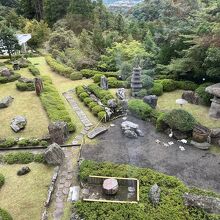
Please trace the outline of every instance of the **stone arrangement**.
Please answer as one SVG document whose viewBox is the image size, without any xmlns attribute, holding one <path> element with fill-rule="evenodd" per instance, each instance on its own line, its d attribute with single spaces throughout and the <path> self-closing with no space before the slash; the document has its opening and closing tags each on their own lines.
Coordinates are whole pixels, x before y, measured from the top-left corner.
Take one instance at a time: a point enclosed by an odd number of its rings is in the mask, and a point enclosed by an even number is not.
<svg viewBox="0 0 220 220">
<path fill-rule="evenodd" d="M 209 112 L 209 116 L 217 119 L 220 119 L 220 83 L 218 83 L 213 85 L 212 85 L 206 88 L 205 91 L 213 95 L 214 95 L 214 98 L 210 101 L 212 101 L 211 106 Z"/>
<path fill-rule="evenodd" d="M 20 176 L 25 175 L 31 171 L 29 167 L 27 165 L 26 167 L 22 167 L 19 171 L 18 169 L 17 175 Z"/>
<path fill-rule="evenodd" d="M 194 104 L 198 105 L 199 103 L 199 97 L 194 91 L 186 90 L 188 91 L 184 91 L 182 95 L 182 99 L 186 100 L 188 103 Z"/>
<path fill-rule="evenodd" d="M 10 96 L 8 96 L 4 97 L 1 101 L 0 99 L 0 108 L 5 108 L 9 107 L 9 105 L 13 102 L 14 98 Z"/>
<path fill-rule="evenodd" d="M 52 143 L 56 143 L 60 145 L 64 144 L 64 143 L 67 139 L 69 134 L 68 127 L 67 123 L 62 121 L 56 121 L 58 122 L 51 123 L 48 127 L 50 138 Z"/>
<path fill-rule="evenodd" d="M 44 154 L 46 162 L 48 163 L 46 164 L 55 165 L 61 165 L 65 157 L 64 153 L 62 149 L 58 144 L 54 143 L 49 146 L 48 147 L 45 152 Z"/>
<path fill-rule="evenodd" d="M 125 121 L 121 123 L 121 128 L 124 135 L 129 138 L 134 139 L 138 138 L 138 136 L 143 137 L 144 135 L 140 129 L 139 130 L 139 125 L 129 121 Z"/>
<path fill-rule="evenodd" d="M 111 178 L 104 180 L 103 183 L 103 192 L 107 195 L 115 195 L 118 191 L 119 187 L 117 179 Z"/>
<path fill-rule="evenodd" d="M 12 119 L 10 126 L 14 132 L 18 132 L 25 128 L 25 127 L 27 123 L 27 121 L 25 117 L 23 116 L 16 116 L 16 117 Z"/>
<path fill-rule="evenodd" d="M 160 201 L 160 197 L 161 191 L 160 187 L 156 184 L 154 184 L 151 188 L 148 195 L 150 202 L 154 205 L 158 205 Z"/>
<path fill-rule="evenodd" d="M 104 76 L 102 76 L 101 79 L 100 83 L 100 87 L 105 90 L 108 90 L 108 79 Z"/>
<path fill-rule="evenodd" d="M 148 95 L 150 96 L 145 96 L 143 99 L 143 101 L 149 105 L 153 108 L 155 109 L 157 105 L 158 97 L 155 95 Z"/>
<path fill-rule="evenodd" d="M 138 92 L 142 89 L 141 74 L 141 68 L 134 68 L 133 71 L 131 80 L 131 84 L 132 96 L 135 97 L 137 96 Z"/>
</svg>

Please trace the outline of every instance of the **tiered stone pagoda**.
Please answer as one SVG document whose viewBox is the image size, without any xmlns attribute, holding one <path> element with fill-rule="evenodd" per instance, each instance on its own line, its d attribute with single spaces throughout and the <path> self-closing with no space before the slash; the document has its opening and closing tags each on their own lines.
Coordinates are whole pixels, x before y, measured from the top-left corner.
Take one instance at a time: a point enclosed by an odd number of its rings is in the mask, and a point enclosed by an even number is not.
<svg viewBox="0 0 220 220">
<path fill-rule="evenodd" d="M 132 96 L 135 97 L 136 97 L 138 92 L 142 89 L 141 74 L 141 68 L 139 67 L 137 68 L 133 68 L 133 71 L 131 80 L 131 84 Z"/>
</svg>

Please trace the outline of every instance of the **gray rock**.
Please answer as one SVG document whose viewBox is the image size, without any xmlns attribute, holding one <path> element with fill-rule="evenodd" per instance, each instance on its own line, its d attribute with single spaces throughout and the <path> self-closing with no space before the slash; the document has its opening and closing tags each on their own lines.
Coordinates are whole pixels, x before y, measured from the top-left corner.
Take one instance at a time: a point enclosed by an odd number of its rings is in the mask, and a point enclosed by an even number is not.
<svg viewBox="0 0 220 220">
<path fill-rule="evenodd" d="M 104 76 L 102 76 L 101 79 L 100 85 L 102 89 L 108 90 L 108 79 Z"/>
<path fill-rule="evenodd" d="M 125 121 L 121 123 L 121 126 L 122 130 L 132 130 L 137 131 L 135 130 L 139 129 L 139 125 L 129 121 Z"/>
<path fill-rule="evenodd" d="M 112 99 L 108 100 L 107 104 L 109 108 L 116 108 L 117 107 L 117 103 L 115 99 Z"/>
<path fill-rule="evenodd" d="M 125 100 L 119 100 L 119 105 L 122 109 L 123 112 L 126 112 L 128 109 L 128 100 L 124 99 Z"/>
<path fill-rule="evenodd" d="M 88 136 L 88 138 L 92 139 L 96 137 L 101 134 L 105 133 L 108 129 L 107 127 L 101 126 L 103 127 L 98 127 L 93 130 L 90 132 L 89 132 L 87 136 Z"/>
<path fill-rule="evenodd" d="M 216 138 L 219 137 L 220 139 L 220 128 L 213 128 L 215 129 L 211 129 L 210 137 Z"/>
<path fill-rule="evenodd" d="M 126 97 L 125 93 L 125 89 L 123 88 L 119 88 L 118 90 L 117 88 L 116 95 L 120 100 L 124 100 Z"/>
<path fill-rule="evenodd" d="M 190 143 L 192 143 L 190 144 L 197 148 L 203 150 L 207 150 L 212 146 L 210 144 L 206 142 L 200 143 L 197 142 L 192 140 Z"/>
<path fill-rule="evenodd" d="M 153 108 L 156 108 L 158 99 L 159 98 L 155 95 L 148 95 L 150 96 L 145 96 L 143 99 L 143 101 L 149 105 Z"/>
<path fill-rule="evenodd" d="M 14 98 L 10 96 L 8 96 L 4 97 L 1 101 L 0 99 L 0 108 L 6 108 L 11 104 L 14 99 Z"/>
<path fill-rule="evenodd" d="M 144 137 L 144 136 L 143 132 L 139 129 L 137 129 L 136 132 L 138 136 L 143 137 Z"/>
<path fill-rule="evenodd" d="M 204 209 L 206 212 L 216 214 L 220 214 L 220 199 L 212 197 L 196 195 L 187 193 L 185 193 L 183 197 L 184 199 L 185 205 L 188 207 L 195 207 Z"/>
<path fill-rule="evenodd" d="M 58 144 L 54 143 L 49 146 L 48 147 L 45 152 L 45 154 L 44 152 L 46 162 L 51 165 L 61 165 L 65 157 L 65 155 L 62 149 Z"/>
<path fill-rule="evenodd" d="M 182 95 L 182 99 L 183 99 L 192 104 L 194 104 L 198 105 L 199 103 L 199 96 L 193 91 L 187 90 L 189 91 L 184 91 Z"/>
<path fill-rule="evenodd" d="M 20 82 L 27 83 L 34 83 L 34 80 L 33 79 L 29 79 L 25 77 L 21 77 L 17 80 Z"/>
<path fill-rule="evenodd" d="M 12 74 L 8 68 L 5 67 L 0 70 L 0 74 L 1 76 L 9 78 Z"/>
<path fill-rule="evenodd" d="M 151 188 L 149 192 L 149 198 L 150 202 L 154 205 L 158 205 L 160 201 L 160 195 L 161 191 L 159 186 L 156 184 L 154 184 Z"/>
<path fill-rule="evenodd" d="M 135 139 L 139 136 L 134 132 L 136 131 L 129 130 L 125 130 L 124 133 L 125 136 L 132 139 Z"/>
<path fill-rule="evenodd" d="M 207 92 L 217 97 L 220 97 L 220 83 L 218 83 L 207 87 L 205 90 Z"/>
<path fill-rule="evenodd" d="M 24 129 L 27 123 L 27 121 L 25 117 L 23 116 L 16 116 L 16 117 L 12 119 L 10 126 L 14 132 L 18 132 L 23 129 Z"/>
<path fill-rule="evenodd" d="M 18 169 L 17 175 L 20 176 L 25 175 L 31 171 L 29 167 L 27 165 L 26 167 L 22 167 L 19 171 Z"/>
</svg>

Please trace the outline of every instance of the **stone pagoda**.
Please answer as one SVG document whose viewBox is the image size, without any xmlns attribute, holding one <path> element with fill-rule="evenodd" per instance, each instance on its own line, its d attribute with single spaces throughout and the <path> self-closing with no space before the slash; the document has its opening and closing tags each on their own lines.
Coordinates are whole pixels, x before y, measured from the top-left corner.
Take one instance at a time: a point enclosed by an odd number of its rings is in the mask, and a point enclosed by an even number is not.
<svg viewBox="0 0 220 220">
<path fill-rule="evenodd" d="M 133 68 L 133 71 L 131 80 L 131 84 L 132 96 L 135 97 L 136 97 L 138 92 L 142 89 L 141 74 L 141 68 L 139 67 L 137 68 Z"/>
</svg>

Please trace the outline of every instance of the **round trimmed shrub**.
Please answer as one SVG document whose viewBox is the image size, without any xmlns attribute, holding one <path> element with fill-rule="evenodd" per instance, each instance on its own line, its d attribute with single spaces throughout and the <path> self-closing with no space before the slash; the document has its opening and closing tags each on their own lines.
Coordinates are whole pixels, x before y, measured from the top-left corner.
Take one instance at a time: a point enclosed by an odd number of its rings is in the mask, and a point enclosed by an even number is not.
<svg viewBox="0 0 220 220">
<path fill-rule="evenodd" d="M 84 92 L 79 95 L 79 96 L 82 102 L 85 98 L 89 97 L 88 93 L 86 92 Z"/>
<path fill-rule="evenodd" d="M 175 81 L 171 79 L 162 79 L 164 80 L 160 80 L 161 84 L 163 85 L 163 89 L 165 92 L 169 92 L 173 91 L 177 89 L 177 85 L 176 81 Z"/>
<path fill-rule="evenodd" d="M 149 105 L 145 103 L 141 100 L 135 99 L 133 99 L 128 102 L 128 107 L 131 113 L 135 116 L 139 118 L 144 120 L 151 116 L 152 109 Z"/>
<path fill-rule="evenodd" d="M 0 188 L 4 185 L 5 181 L 5 176 L 4 178 L 3 174 L 0 173 Z"/>
<path fill-rule="evenodd" d="M 104 111 L 102 111 L 98 113 L 98 120 L 100 120 L 104 121 L 106 116 L 106 112 Z"/>
<path fill-rule="evenodd" d="M 184 110 L 180 109 L 175 109 L 169 112 L 164 114 L 162 120 L 164 122 L 168 125 L 169 125 L 170 128 L 178 130 L 183 132 L 192 131 L 196 123 L 196 121 L 194 117 L 191 114 Z"/>
<path fill-rule="evenodd" d="M 5 210 L 0 208 L 0 219 L 3 220 L 13 220 L 13 219 L 9 213 Z"/>
<path fill-rule="evenodd" d="M 90 102 L 88 105 L 88 106 L 90 109 L 91 111 L 92 109 L 92 108 L 96 106 L 97 104 L 97 103 L 93 101 L 94 102 Z"/>
<path fill-rule="evenodd" d="M 88 106 L 89 104 L 90 103 L 94 101 L 89 97 L 86 97 L 83 101 L 85 104 L 86 105 Z"/>
<path fill-rule="evenodd" d="M 16 83 L 16 88 L 20 91 L 34 91 L 35 89 L 34 83 L 29 82 L 31 83 L 29 83 L 20 82 Z"/>
<path fill-rule="evenodd" d="M 179 89 L 186 90 L 190 90 L 195 91 L 198 87 L 199 86 L 195 83 L 191 81 L 176 81 L 177 85 L 178 90 Z"/>
<path fill-rule="evenodd" d="M 143 88 L 148 89 L 152 88 L 153 86 L 153 80 L 150 76 L 146 75 L 143 75 L 141 78 L 141 83 L 142 81 Z"/>
<path fill-rule="evenodd" d="M 148 95 L 148 90 L 144 89 L 142 89 L 137 93 L 137 97 L 143 98 L 143 97 Z"/>
<path fill-rule="evenodd" d="M 153 86 L 149 91 L 149 94 L 153 95 L 160 96 L 163 94 L 163 85 L 161 83 L 157 82 L 155 82 Z"/>
<path fill-rule="evenodd" d="M 17 142 L 15 139 L 11 138 L 8 139 L 0 143 L 0 147 L 5 148 L 9 148 L 14 146 L 18 143 Z"/>
<path fill-rule="evenodd" d="M 83 76 L 80 72 L 75 72 L 71 74 L 70 77 L 71 80 L 80 80 L 84 77 Z"/>
<path fill-rule="evenodd" d="M 196 90 L 196 94 L 197 93 L 200 99 L 201 104 L 208 106 L 210 106 L 211 103 L 210 98 L 211 100 L 214 96 L 210 94 L 205 91 L 206 87 L 211 86 L 209 85 L 213 85 L 210 83 L 203 83 L 205 84 L 201 84 Z"/>
<path fill-rule="evenodd" d="M 101 77 L 105 75 L 101 74 L 95 74 L 92 78 L 95 83 L 99 83 L 101 81 Z"/>
<path fill-rule="evenodd" d="M 83 86 L 77 86 L 76 89 L 76 93 L 78 96 L 82 93 L 85 92 L 85 88 L 84 90 Z"/>
<path fill-rule="evenodd" d="M 99 105 L 98 105 L 96 105 L 96 106 L 92 108 L 92 113 L 95 115 L 99 115 L 97 114 L 105 109 L 101 106 Z"/>
</svg>

